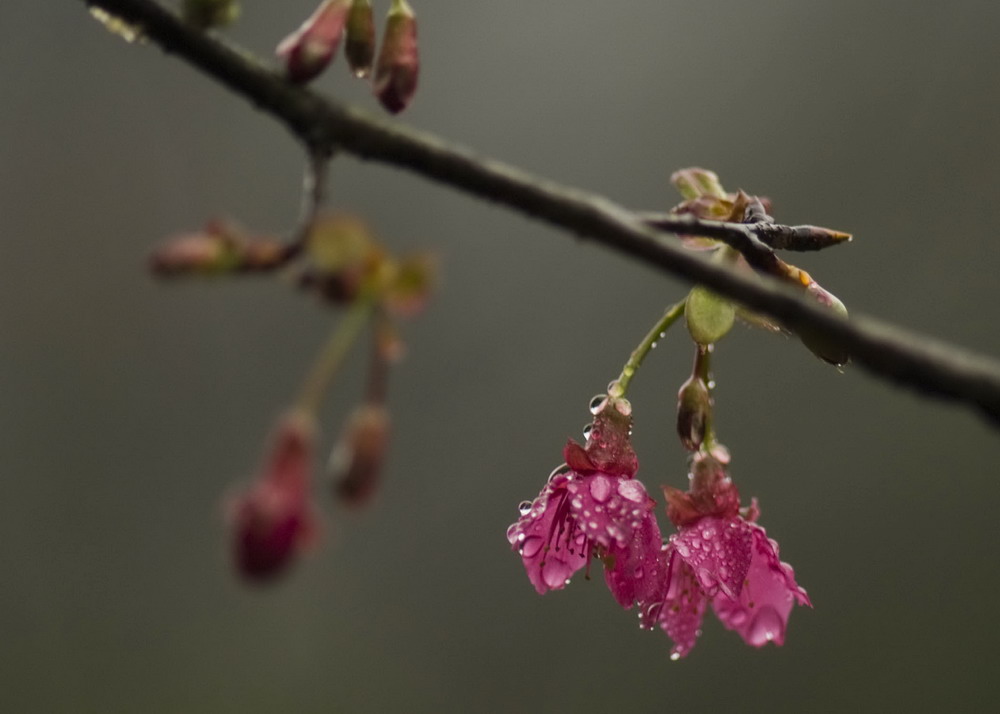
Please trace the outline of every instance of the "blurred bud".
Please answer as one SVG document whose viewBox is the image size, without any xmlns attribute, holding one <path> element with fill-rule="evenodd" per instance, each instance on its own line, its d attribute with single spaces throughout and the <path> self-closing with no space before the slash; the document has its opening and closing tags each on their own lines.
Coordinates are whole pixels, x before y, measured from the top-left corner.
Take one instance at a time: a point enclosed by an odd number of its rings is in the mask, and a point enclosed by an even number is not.
<svg viewBox="0 0 1000 714">
<path fill-rule="evenodd" d="M 685 310 L 685 318 L 690 335 L 695 342 L 701 345 L 707 345 L 715 343 L 727 334 L 733 326 L 735 319 L 735 308 L 732 302 L 700 286 L 695 286 L 688 295 Z"/>
<path fill-rule="evenodd" d="M 350 68 L 356 77 L 363 78 L 370 75 L 374 58 L 376 40 L 372 6 L 370 0 L 353 0 L 351 5 L 346 24 L 345 54 Z"/>
<path fill-rule="evenodd" d="M 310 540 L 314 531 L 313 516 L 308 502 L 310 477 L 313 463 L 316 426 L 312 417 L 299 411 L 285 416 L 277 426 L 263 471 L 248 491 L 237 499 L 230 507 L 235 562 L 240 573 L 248 579 L 263 580 L 273 577 L 288 567 L 297 554 Z"/>
<path fill-rule="evenodd" d="M 727 199 L 727 195 L 715 173 L 705 169 L 692 167 L 674 172 L 671 176 L 670 181 L 685 199 L 692 200 L 705 196 L 718 199 Z"/>
<path fill-rule="evenodd" d="M 842 366 L 850 361 L 850 354 L 839 342 L 826 335 L 813 331 L 807 327 L 798 329 L 797 333 L 801 341 L 813 354 L 827 362 L 836 366 Z M 810 296 L 820 304 L 829 309 L 843 318 L 848 318 L 847 306 L 834 295 L 823 288 L 812 279 L 806 287 L 806 294 Z"/>
<path fill-rule="evenodd" d="M 316 77 L 330 64 L 338 48 L 350 7 L 350 0 L 324 0 L 309 18 L 294 32 L 281 41 L 276 50 L 277 56 L 284 62 L 286 74 L 289 80 L 295 83 L 305 83 Z"/>
<path fill-rule="evenodd" d="M 416 92 L 419 68 L 417 41 L 417 23 L 412 9 L 406 0 L 394 0 L 388 15 L 381 49 L 376 64 L 373 91 L 385 109 L 392 113 L 398 113 L 407 107 Z"/>
<path fill-rule="evenodd" d="M 388 443 L 389 431 L 389 418 L 387 410 L 380 404 L 365 404 L 355 410 L 330 458 L 330 469 L 334 477 L 336 494 L 341 501 L 353 506 L 362 506 L 369 502 L 377 489 Z"/>
<path fill-rule="evenodd" d="M 352 301 L 366 283 L 370 283 L 386 262 L 384 251 L 375 241 L 367 225 L 356 217 L 342 214 L 317 218 L 310 229 L 305 242 L 305 252 L 313 266 L 301 275 L 300 284 L 305 288 L 315 290 L 326 300 L 338 304 Z"/>
<path fill-rule="evenodd" d="M 164 244 L 155 249 L 150 256 L 150 268 L 153 273 L 167 277 L 196 274 L 201 275 L 219 274 L 235 270 L 241 263 L 244 245 L 244 237 L 241 231 L 231 224 L 221 221 L 214 221 L 207 224 L 201 232 L 181 235 L 170 239 Z"/>
<path fill-rule="evenodd" d="M 366 262 L 370 257 L 373 250 L 377 250 L 373 235 L 365 222 L 354 216 L 343 214 L 319 217 L 311 226 L 306 241 L 306 253 L 317 270 L 326 273 L 337 273 Z"/>
<path fill-rule="evenodd" d="M 182 0 L 181 13 L 184 20 L 202 29 L 225 26 L 235 21 L 240 16 L 240 3 L 236 0 Z"/>
<path fill-rule="evenodd" d="M 696 451 L 700 448 L 705 436 L 707 423 L 710 416 L 712 403 L 709 389 L 705 382 L 700 376 L 692 375 L 681 387 L 678 394 L 678 404 L 677 431 L 684 448 L 690 451 Z"/>
<path fill-rule="evenodd" d="M 384 303 L 391 312 L 404 317 L 411 317 L 420 313 L 425 307 L 433 287 L 435 268 L 435 262 L 427 255 L 409 256 L 396 264 L 387 281 L 384 297 Z"/>
</svg>

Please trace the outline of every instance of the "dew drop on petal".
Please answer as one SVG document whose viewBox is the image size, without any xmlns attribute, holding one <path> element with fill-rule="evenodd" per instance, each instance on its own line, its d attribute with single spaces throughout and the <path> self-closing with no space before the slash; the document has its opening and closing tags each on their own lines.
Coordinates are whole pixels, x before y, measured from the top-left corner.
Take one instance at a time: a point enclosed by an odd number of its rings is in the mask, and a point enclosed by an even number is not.
<svg viewBox="0 0 1000 714">
<path fill-rule="evenodd" d="M 531 501 L 525 500 L 520 503 L 518 507 L 519 512 L 521 516 L 527 516 L 531 511 L 533 504 Z"/>
<path fill-rule="evenodd" d="M 522 556 L 526 558 L 531 558 L 538 554 L 543 544 L 543 539 L 538 536 L 533 536 L 524 540 L 521 552 Z"/>
<path fill-rule="evenodd" d="M 646 493 L 640 482 L 633 479 L 624 479 L 619 482 L 617 492 L 624 498 L 635 503 L 642 503 L 645 501 Z M 634 515 L 641 515 L 637 512 L 634 512 Z"/>
<path fill-rule="evenodd" d="M 612 489 L 612 482 L 608 477 L 599 474 L 592 478 L 589 485 L 590 494 L 596 502 L 601 503 L 607 502 L 611 495 Z"/>
<path fill-rule="evenodd" d="M 593 429 L 593 424 L 587 424 L 583 430 L 583 435 L 585 439 L 589 440 Z"/>
<path fill-rule="evenodd" d="M 589 404 L 589 409 L 591 413 L 595 415 L 600 413 L 603 409 L 607 402 L 607 394 L 598 394 L 592 398 Z"/>
<path fill-rule="evenodd" d="M 759 609 L 749 627 L 746 637 L 748 643 L 758 647 L 775 640 L 780 642 L 783 638 L 783 623 L 779 615 L 773 607 L 766 606 Z"/>
<path fill-rule="evenodd" d="M 518 525 L 519 524 L 515 523 L 508 527 L 506 534 L 509 543 L 513 544 L 517 540 L 519 539 L 517 534 L 518 532 Z"/>
<path fill-rule="evenodd" d="M 673 651 L 670 655 L 671 662 L 672 661 L 677 661 L 679 660 L 681 655 L 678 651 Z"/>
<path fill-rule="evenodd" d="M 572 470 L 567 464 L 563 463 L 556 467 L 550 474 L 548 478 L 548 483 L 552 484 L 554 480 L 561 476 L 565 476 L 573 472 Z"/>
</svg>

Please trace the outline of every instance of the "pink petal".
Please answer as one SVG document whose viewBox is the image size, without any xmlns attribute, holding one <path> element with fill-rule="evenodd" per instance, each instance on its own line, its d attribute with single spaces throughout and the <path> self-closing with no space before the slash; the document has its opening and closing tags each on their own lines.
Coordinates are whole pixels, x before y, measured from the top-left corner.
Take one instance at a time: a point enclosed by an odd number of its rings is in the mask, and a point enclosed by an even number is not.
<svg viewBox="0 0 1000 714">
<path fill-rule="evenodd" d="M 707 600 L 700 587 L 694 572 L 677 553 L 669 545 L 664 551 L 664 555 L 667 559 L 666 594 L 658 611 L 646 614 L 657 617 L 661 627 L 674 643 L 671 653 L 671 659 L 678 659 L 687 655 L 694 646 L 699 635 Z"/>
<path fill-rule="evenodd" d="M 787 623 L 793 603 L 812 606 L 806 591 L 796 584 L 791 566 L 780 561 L 776 542 L 767 538 L 763 528 L 754 524 L 749 524 L 752 534 L 752 557 L 741 592 L 737 598 L 731 598 L 720 592 L 713 600 L 714 609 L 721 622 L 729 629 L 737 631 L 750 646 L 760 647 L 771 641 L 778 645 L 783 644 Z"/>
<path fill-rule="evenodd" d="M 619 604 L 626 609 L 631 608 L 634 603 L 649 600 L 656 588 L 658 580 L 659 559 L 662 543 L 662 536 L 651 507 L 649 511 L 642 516 L 639 528 L 633 532 L 633 538 L 628 547 L 623 549 L 610 549 L 608 556 L 613 562 L 605 570 L 606 583 Z"/>
<path fill-rule="evenodd" d="M 722 518 L 706 516 L 672 536 L 671 540 L 677 553 L 692 569 L 706 595 L 712 598 L 719 590 L 731 599 L 739 595 L 751 561 L 751 525 L 739 518 Z"/>
<path fill-rule="evenodd" d="M 569 515 L 567 500 L 570 496 L 567 486 L 580 478 L 575 475 L 558 475 L 548 482 L 534 502 L 523 505 L 521 518 L 507 530 L 508 541 L 521 555 L 528 577 L 539 594 L 543 594 L 549 590 L 562 589 L 572 575 L 586 564 L 589 559 L 591 549 L 586 537 Z"/>
</svg>

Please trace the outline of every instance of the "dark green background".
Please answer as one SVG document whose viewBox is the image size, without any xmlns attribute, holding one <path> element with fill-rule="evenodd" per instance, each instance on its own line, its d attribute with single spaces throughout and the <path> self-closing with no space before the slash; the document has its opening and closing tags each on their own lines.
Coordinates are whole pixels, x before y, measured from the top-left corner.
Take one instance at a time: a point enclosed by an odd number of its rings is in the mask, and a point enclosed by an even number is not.
<svg viewBox="0 0 1000 714">
<path fill-rule="evenodd" d="M 0 6 L 0 597 L 0 710 L 15 712 L 619 712 L 994 711 L 1000 684 L 997 607 L 998 435 L 972 413 L 891 388 L 854 367 L 839 375 L 791 340 L 739 328 L 718 347 L 718 425 L 743 494 L 759 496 L 765 524 L 816 605 L 793 613 L 786 647 L 752 650 L 710 618 L 691 657 L 672 664 L 665 636 L 640 632 L 598 580 L 538 598 L 503 537 L 521 499 L 532 497 L 588 417 L 586 402 L 612 378 L 648 325 L 687 289 L 678 281 L 500 209 L 399 172 L 346 159 L 334 162 L 331 205 L 365 214 L 393 249 L 433 248 L 444 268 L 439 292 L 426 316 L 408 326 L 409 356 L 393 377 L 394 441 L 378 506 L 362 514 L 343 513 L 318 483 L 326 524 L 323 546 L 278 587 L 248 590 L 233 577 L 226 555 L 221 498 L 255 470 L 264 439 L 334 318 L 278 280 L 162 285 L 145 275 L 145 255 L 161 238 L 223 213 L 262 231 L 286 229 L 297 214 L 302 154 L 282 127 L 159 49 L 125 45 L 88 18 L 80 1 L 4 2 Z M 552 0 L 532 3 L 413 0 L 421 21 L 422 85 L 406 121 L 555 179 L 646 209 L 666 208 L 677 200 L 666 179 L 676 169 L 697 163 L 717 170 L 727 186 L 770 195 L 779 219 L 853 231 L 854 244 L 796 260 L 853 308 L 994 354 L 1000 353 L 996 197 L 1000 179 L 1000 5 L 994 2 L 605 2 Z M 663 342 L 634 384 L 635 440 L 646 485 L 684 484 L 684 458 L 672 432 L 671 409 L 691 356 L 680 331 Z M 249 2 L 232 37 L 264 55 L 311 9 L 313 1 Z M 360 391 L 361 355 L 324 414 L 324 451 Z M 365 106 L 375 106 L 339 63 L 317 85 Z"/>
</svg>

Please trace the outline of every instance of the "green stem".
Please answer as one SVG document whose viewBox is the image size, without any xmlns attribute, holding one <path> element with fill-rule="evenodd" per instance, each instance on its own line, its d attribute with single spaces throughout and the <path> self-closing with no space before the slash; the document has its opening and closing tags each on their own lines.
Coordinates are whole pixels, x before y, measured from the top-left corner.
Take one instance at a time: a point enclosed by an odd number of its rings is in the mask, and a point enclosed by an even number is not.
<svg viewBox="0 0 1000 714">
<path fill-rule="evenodd" d="M 332 334 L 311 368 L 302 385 L 297 402 L 298 409 L 315 416 L 333 379 L 345 360 L 350 350 L 372 313 L 375 304 L 371 297 L 362 294 L 357 298 Z"/>
<path fill-rule="evenodd" d="M 624 366 L 620 375 L 609 388 L 611 395 L 617 397 L 624 397 L 628 389 L 631 380 L 647 355 L 656 345 L 659 340 L 663 338 L 664 334 L 684 312 L 686 301 L 681 301 L 667 308 L 664 314 L 635 349 Z"/>
</svg>

